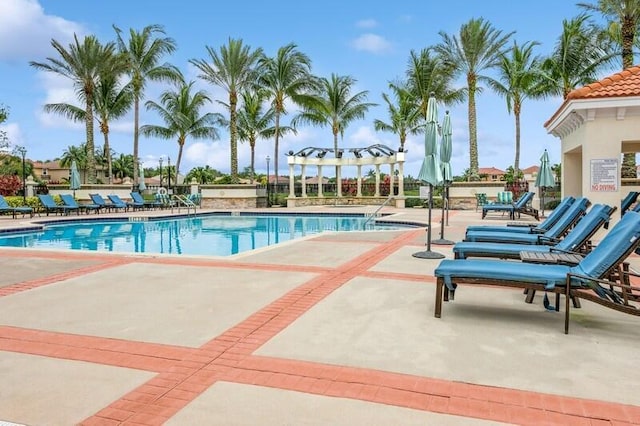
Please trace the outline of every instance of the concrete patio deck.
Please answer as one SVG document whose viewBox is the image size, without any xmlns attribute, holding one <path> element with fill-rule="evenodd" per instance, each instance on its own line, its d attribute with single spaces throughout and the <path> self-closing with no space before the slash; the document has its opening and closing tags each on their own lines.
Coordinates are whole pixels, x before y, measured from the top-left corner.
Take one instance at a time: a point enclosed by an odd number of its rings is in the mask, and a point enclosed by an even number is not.
<svg viewBox="0 0 640 426">
<path fill-rule="evenodd" d="M 563 335 L 563 313 L 545 311 L 539 294 L 533 304 L 525 304 L 521 290 L 463 287 L 456 294 L 456 301 L 445 304 L 441 320 L 434 317 L 434 269 L 440 260 L 416 259 L 410 254 L 425 250 L 425 227 L 403 231 L 329 233 L 226 258 L 11 249 L 0 250 L 0 421 L 29 425 L 206 425 L 300 425 L 416 425 L 430 424 L 619 425 L 640 424 L 640 369 L 636 366 L 640 328 L 639 320 L 584 301 L 581 309 L 572 309 L 571 334 Z M 508 219 L 495 216 L 481 221 L 479 212 L 451 211 L 445 237 L 458 242 L 469 224 L 505 224 Z M 392 220 L 426 222 L 426 210 L 384 208 Z M 22 227 L 45 218 L 15 219 L 0 216 L 0 228 Z M 322 212 L 359 211 L 360 207 L 322 208 Z M 431 249 L 452 258 L 451 246 L 435 246 Z M 434 239 L 439 235 L 439 210 L 434 210 Z M 632 265 L 640 267 L 640 258 L 632 257 Z M 138 212 L 134 215 L 152 215 L 157 212 Z"/>
</svg>

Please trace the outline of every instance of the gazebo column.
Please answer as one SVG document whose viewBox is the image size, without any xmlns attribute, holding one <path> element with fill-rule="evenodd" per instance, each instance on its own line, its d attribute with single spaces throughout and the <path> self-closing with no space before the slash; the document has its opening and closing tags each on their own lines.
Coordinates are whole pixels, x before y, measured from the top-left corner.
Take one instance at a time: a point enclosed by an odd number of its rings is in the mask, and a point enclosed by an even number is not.
<svg viewBox="0 0 640 426">
<path fill-rule="evenodd" d="M 294 176 L 294 165 L 290 163 L 289 168 L 289 188 L 290 186 L 289 197 L 291 198 L 295 198 L 295 190 L 294 183 L 295 185 Z"/>
<path fill-rule="evenodd" d="M 338 165 L 336 167 L 336 177 L 337 193 L 337 197 L 342 197 L 341 172 L 341 167 L 342 166 Z"/>
<path fill-rule="evenodd" d="M 398 185 L 399 189 L 398 190 L 398 196 L 400 197 L 404 197 L 404 172 L 403 167 L 404 163 L 399 161 L 398 166 Z"/>
<path fill-rule="evenodd" d="M 301 167 L 301 186 L 302 184 L 301 195 L 304 199 L 305 198 L 307 197 L 306 188 L 306 166 L 304 163 Z"/>
<path fill-rule="evenodd" d="M 390 170 L 389 189 L 389 196 L 391 196 L 395 195 L 394 192 L 394 183 L 395 179 L 394 170 L 394 164 L 392 163 L 388 166 L 390 166 Z"/>
<path fill-rule="evenodd" d="M 375 196 L 378 197 L 380 196 L 380 166 L 381 165 L 377 164 L 375 166 Z"/>
<path fill-rule="evenodd" d="M 362 178 L 361 171 L 362 167 L 361 165 L 357 165 L 357 192 L 356 196 L 359 197 L 363 196 L 362 195 L 361 186 L 362 188 Z"/>
<path fill-rule="evenodd" d="M 323 198 L 323 181 L 322 166 L 318 164 L 317 168 L 318 182 L 318 196 L 319 198 Z"/>
</svg>

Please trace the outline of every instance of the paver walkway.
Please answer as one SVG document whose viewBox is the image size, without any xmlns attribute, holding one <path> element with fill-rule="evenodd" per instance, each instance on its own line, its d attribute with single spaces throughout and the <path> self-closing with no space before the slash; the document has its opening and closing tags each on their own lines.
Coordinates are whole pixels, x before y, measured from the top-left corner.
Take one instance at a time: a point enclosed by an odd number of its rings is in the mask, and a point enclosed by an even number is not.
<svg viewBox="0 0 640 426">
<path fill-rule="evenodd" d="M 438 261 L 411 258 L 411 253 L 424 250 L 424 229 L 406 231 L 324 234 L 295 243 L 230 258 L 151 257 L 73 252 L 53 252 L 0 249 L 0 402 L 0 420 L 24 424 L 146 425 L 171 424 L 468 424 L 499 422 L 516 424 L 599 425 L 640 424 L 640 374 L 635 361 L 640 327 L 631 319 L 590 306 L 577 311 L 571 335 L 562 334 L 562 317 L 522 302 L 522 295 L 510 290 L 472 289 L 446 308 L 442 319 L 433 319 L 433 270 Z M 474 214 L 452 212 L 448 238 L 458 239 Z M 449 247 L 433 246 L 435 250 L 451 256 Z"/>
</svg>

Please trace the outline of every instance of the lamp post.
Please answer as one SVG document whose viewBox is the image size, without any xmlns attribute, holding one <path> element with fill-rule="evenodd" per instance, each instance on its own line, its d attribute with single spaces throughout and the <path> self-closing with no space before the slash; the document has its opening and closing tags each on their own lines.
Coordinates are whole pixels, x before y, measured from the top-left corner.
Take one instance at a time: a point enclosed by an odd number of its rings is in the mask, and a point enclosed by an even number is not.
<svg viewBox="0 0 640 426">
<path fill-rule="evenodd" d="M 170 161 L 170 157 L 168 157 L 167 160 L 167 173 L 168 185 L 167 183 L 169 193 L 171 193 L 171 176 Z"/>
<path fill-rule="evenodd" d="M 23 197 L 23 202 L 26 206 L 26 152 L 26 148 L 22 146 L 17 146 L 15 149 L 16 153 L 18 153 L 22 158 L 22 177 Z"/>
<path fill-rule="evenodd" d="M 163 160 L 161 156 L 159 159 L 159 175 L 160 175 L 159 179 L 160 181 L 159 186 L 162 187 L 162 166 Z"/>
<path fill-rule="evenodd" d="M 270 201 L 270 189 L 269 170 L 270 159 L 269 155 L 266 156 L 267 174 L 267 207 L 269 207 Z"/>
</svg>

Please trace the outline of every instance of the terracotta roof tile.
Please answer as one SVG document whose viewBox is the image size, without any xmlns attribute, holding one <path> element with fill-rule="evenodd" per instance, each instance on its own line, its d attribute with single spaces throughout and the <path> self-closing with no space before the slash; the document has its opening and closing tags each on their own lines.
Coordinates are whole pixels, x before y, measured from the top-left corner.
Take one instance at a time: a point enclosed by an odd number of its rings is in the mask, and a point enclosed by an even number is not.
<svg viewBox="0 0 640 426">
<path fill-rule="evenodd" d="M 525 174 L 529 174 L 536 173 L 539 171 L 539 167 L 538 165 L 534 165 L 527 168 L 520 170 Z"/>
<path fill-rule="evenodd" d="M 567 95 L 567 100 L 576 99 L 614 97 L 640 96 L 640 66 L 634 66 L 581 88 L 575 89 Z"/>
<path fill-rule="evenodd" d="M 480 167 L 478 170 L 479 175 L 480 174 L 495 175 L 505 174 L 505 171 L 492 167 L 484 168 Z"/>
</svg>

